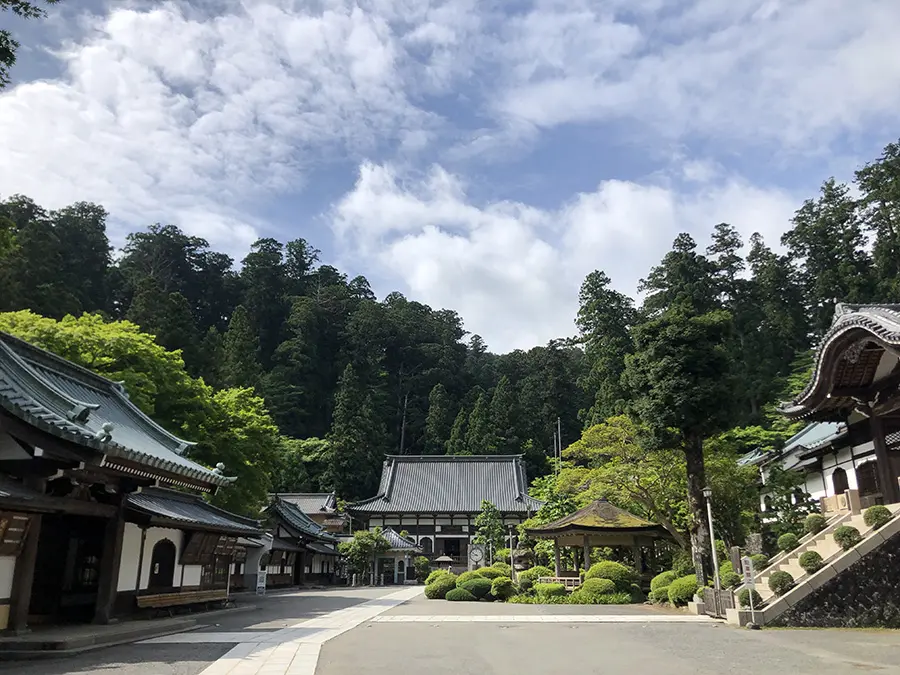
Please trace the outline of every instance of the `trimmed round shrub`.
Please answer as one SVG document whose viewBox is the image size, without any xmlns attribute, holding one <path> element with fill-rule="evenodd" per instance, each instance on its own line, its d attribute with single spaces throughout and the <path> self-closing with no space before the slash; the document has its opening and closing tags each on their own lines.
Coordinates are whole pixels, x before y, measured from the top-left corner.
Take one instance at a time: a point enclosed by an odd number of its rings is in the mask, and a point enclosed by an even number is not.
<svg viewBox="0 0 900 675">
<path fill-rule="evenodd" d="M 785 571 L 774 571 L 769 577 L 768 584 L 770 589 L 777 596 L 783 595 L 790 590 L 794 583 L 794 579 L 792 575 Z"/>
<path fill-rule="evenodd" d="M 839 544 L 844 551 L 848 550 L 852 548 L 862 540 L 859 530 L 854 527 L 846 525 L 842 525 L 835 530 L 833 536 L 835 542 Z"/>
<path fill-rule="evenodd" d="M 449 601 L 476 601 L 477 599 L 474 595 L 464 588 L 454 588 L 446 593 L 445 599 Z"/>
<path fill-rule="evenodd" d="M 759 593 L 754 589 L 744 588 L 737 595 L 739 606 L 743 608 L 749 608 L 751 604 L 750 602 L 751 594 L 752 592 L 753 605 L 754 609 L 759 607 L 762 603 L 762 599 Z"/>
<path fill-rule="evenodd" d="M 497 561 L 492 564 L 490 568 L 501 572 L 500 576 L 511 577 L 512 573 L 512 569 L 510 565 L 505 562 Z"/>
<path fill-rule="evenodd" d="M 425 584 L 428 585 L 432 584 L 436 579 L 440 577 L 451 573 L 446 570 L 435 570 L 430 572 L 425 581 Z"/>
<path fill-rule="evenodd" d="M 801 554 L 799 558 L 799 564 L 804 571 L 809 574 L 812 574 L 821 569 L 824 564 L 822 557 L 817 551 L 809 550 Z"/>
<path fill-rule="evenodd" d="M 492 580 L 502 576 L 507 576 L 501 571 L 492 567 L 484 567 L 477 570 L 482 577 Z"/>
<path fill-rule="evenodd" d="M 486 598 L 491 593 L 492 587 L 492 581 L 482 577 L 477 578 L 471 578 L 468 580 L 461 583 L 457 580 L 457 587 L 464 589 L 470 593 L 478 599 Z"/>
<path fill-rule="evenodd" d="M 864 521 L 867 526 L 877 530 L 888 522 L 893 516 L 889 509 L 882 505 L 874 505 L 865 510 L 864 516 Z"/>
<path fill-rule="evenodd" d="M 651 591 L 654 591 L 668 587 L 677 577 L 676 573 L 673 571 L 666 571 L 653 577 L 651 581 Z"/>
<path fill-rule="evenodd" d="M 493 580 L 491 587 L 491 595 L 500 600 L 505 601 L 515 595 L 517 591 L 512 581 L 509 577 L 498 577 Z"/>
<path fill-rule="evenodd" d="M 699 587 L 697 580 L 696 575 L 692 574 L 674 580 L 668 587 L 667 592 L 669 601 L 672 605 L 679 606 L 683 606 L 692 600 Z"/>
<path fill-rule="evenodd" d="M 731 572 L 724 575 L 720 573 L 720 582 L 723 588 L 734 588 L 740 585 L 743 581 L 743 577 L 735 572 Z"/>
<path fill-rule="evenodd" d="M 536 583 L 534 586 L 535 593 L 538 597 L 543 599 L 553 597 L 564 597 L 566 594 L 566 590 L 564 584 L 558 583 Z"/>
<path fill-rule="evenodd" d="M 554 576 L 553 571 L 546 567 L 542 566 L 537 566 L 520 572 L 518 576 L 518 581 L 521 589 L 526 592 L 532 589 L 534 585 L 540 577 L 549 577 Z"/>
<path fill-rule="evenodd" d="M 635 583 L 631 585 L 630 591 L 631 601 L 633 603 L 641 603 L 646 600 L 646 596 L 643 591 L 640 585 Z"/>
<path fill-rule="evenodd" d="M 585 575 L 585 580 L 597 578 L 609 579 L 615 583 L 617 590 L 630 593 L 631 585 L 639 582 L 640 578 L 635 570 L 623 564 L 612 561 L 601 561 L 591 566 Z"/>
<path fill-rule="evenodd" d="M 613 581 L 605 578 L 593 578 L 589 579 L 586 579 L 578 589 L 594 595 L 602 595 L 614 593 L 616 592 L 616 586 Z"/>
<path fill-rule="evenodd" d="M 664 604 L 668 603 L 668 586 L 664 586 L 651 591 L 649 595 L 649 599 L 652 603 L 657 604 Z"/>
<path fill-rule="evenodd" d="M 762 570 L 769 566 L 769 559 L 766 555 L 762 554 L 756 554 L 751 556 L 750 556 L 753 566 L 754 571 L 757 572 Z"/>
<path fill-rule="evenodd" d="M 461 588 L 463 583 L 472 579 L 481 578 L 486 578 L 482 575 L 480 570 L 472 570 L 461 573 L 457 579 L 457 585 Z"/>
<path fill-rule="evenodd" d="M 794 533 L 785 533 L 778 538 L 777 543 L 779 550 L 786 552 L 794 550 L 799 544 L 799 538 Z"/>
<path fill-rule="evenodd" d="M 822 514 L 814 513 L 807 516 L 804 522 L 804 529 L 806 533 L 815 534 L 825 529 L 827 525 L 827 520 Z"/>
<path fill-rule="evenodd" d="M 455 575 L 451 573 L 446 573 L 438 577 L 430 584 L 426 585 L 425 590 L 425 594 L 428 599 L 444 599 L 447 593 L 451 590 L 456 587 L 457 579 Z"/>
</svg>

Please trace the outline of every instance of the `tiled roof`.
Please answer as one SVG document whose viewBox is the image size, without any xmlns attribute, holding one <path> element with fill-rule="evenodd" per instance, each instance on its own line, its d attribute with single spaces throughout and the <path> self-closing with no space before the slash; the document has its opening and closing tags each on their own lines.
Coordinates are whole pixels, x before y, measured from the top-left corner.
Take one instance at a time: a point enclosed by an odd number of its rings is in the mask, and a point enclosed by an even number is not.
<svg viewBox="0 0 900 675">
<path fill-rule="evenodd" d="M 326 513 L 335 511 L 337 505 L 334 493 L 277 493 L 269 496 L 276 496 L 299 507 L 305 514 Z"/>
<path fill-rule="evenodd" d="M 226 485 L 234 481 L 182 456 L 192 444 L 171 434 L 145 415 L 129 401 L 122 385 L 102 377 L 75 364 L 0 331 L 0 407 L 31 425 L 58 437 L 104 453 L 109 464 L 113 466 L 118 458 L 213 485 Z"/>
<path fill-rule="evenodd" d="M 770 451 L 754 450 L 738 459 L 738 465 L 759 465 L 764 466 L 798 451 L 814 450 L 847 434 L 847 428 L 844 423 L 832 422 L 817 422 L 808 425 L 803 429 L 786 441 L 785 445 L 777 451 Z"/>
<path fill-rule="evenodd" d="M 282 518 L 288 526 L 312 538 L 330 542 L 335 541 L 334 537 L 311 519 L 296 505 L 281 498 L 277 495 L 266 508 L 267 511 Z"/>
<path fill-rule="evenodd" d="M 42 497 L 40 493 L 20 483 L 4 476 L 0 475 L 0 498 L 10 498 L 24 500 L 30 500 Z"/>
<path fill-rule="evenodd" d="M 316 542 L 310 542 L 307 546 L 308 550 L 324 555 L 336 556 L 339 555 L 338 551 L 334 548 L 328 546 L 322 543 Z"/>
<path fill-rule="evenodd" d="M 480 511 L 482 499 L 490 501 L 503 513 L 531 513 L 540 508 L 541 502 L 528 496 L 524 464 L 520 455 L 494 455 L 490 456 L 389 456 L 385 462 L 378 494 L 374 497 L 349 506 L 348 510 L 358 513 L 475 513 Z"/>
<path fill-rule="evenodd" d="M 407 551 L 421 551 L 421 549 L 411 540 L 402 536 L 391 527 L 388 527 L 383 529 L 381 533 L 390 544 L 390 550 Z"/>
<path fill-rule="evenodd" d="M 196 496 L 169 490 L 148 489 L 138 493 L 130 494 L 127 499 L 127 508 L 167 521 L 173 521 L 184 524 L 184 529 L 199 529 L 219 531 L 224 533 L 248 535 L 260 535 L 262 531 L 258 521 L 236 515 L 206 503 L 202 498 Z"/>
<path fill-rule="evenodd" d="M 528 529 L 528 534 L 558 534 L 566 532 L 582 531 L 591 532 L 608 532 L 613 533 L 625 531 L 657 532 L 662 533 L 661 526 L 634 515 L 612 504 L 605 499 L 598 499 L 577 511 L 545 525 Z"/>
</svg>

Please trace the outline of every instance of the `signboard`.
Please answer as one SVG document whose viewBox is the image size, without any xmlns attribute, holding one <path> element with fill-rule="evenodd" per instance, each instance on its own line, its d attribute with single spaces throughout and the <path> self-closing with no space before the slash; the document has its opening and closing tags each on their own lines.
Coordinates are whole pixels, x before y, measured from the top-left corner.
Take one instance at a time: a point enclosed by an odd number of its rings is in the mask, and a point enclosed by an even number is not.
<svg viewBox="0 0 900 675">
<path fill-rule="evenodd" d="M 264 568 L 259 569 L 257 574 L 256 595 L 265 595 L 266 587 L 267 572 L 267 568 L 263 567 Z"/>
<path fill-rule="evenodd" d="M 751 589 L 753 589 L 755 585 L 754 580 L 754 572 L 752 559 L 746 556 L 741 559 L 741 566 L 743 577 L 743 583 Z"/>
</svg>

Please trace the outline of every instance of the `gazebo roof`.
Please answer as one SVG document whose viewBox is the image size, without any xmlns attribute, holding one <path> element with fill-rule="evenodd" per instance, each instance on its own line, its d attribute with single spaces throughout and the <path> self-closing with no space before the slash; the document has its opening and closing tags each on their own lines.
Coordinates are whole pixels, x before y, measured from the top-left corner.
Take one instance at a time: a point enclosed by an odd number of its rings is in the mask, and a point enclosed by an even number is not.
<svg viewBox="0 0 900 675">
<path fill-rule="evenodd" d="M 605 499 L 597 499 L 576 512 L 545 525 L 528 529 L 527 534 L 537 537 L 554 537 L 566 534 L 608 534 L 612 535 L 633 534 L 668 536 L 667 532 L 659 525 L 646 520 L 615 506 Z"/>
</svg>

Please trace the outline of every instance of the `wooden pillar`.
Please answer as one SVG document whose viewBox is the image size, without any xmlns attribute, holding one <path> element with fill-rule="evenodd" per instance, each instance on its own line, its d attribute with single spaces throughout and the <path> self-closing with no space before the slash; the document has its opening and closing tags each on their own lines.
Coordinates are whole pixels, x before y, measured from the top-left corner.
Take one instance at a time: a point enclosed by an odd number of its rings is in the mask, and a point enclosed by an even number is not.
<svg viewBox="0 0 900 675">
<path fill-rule="evenodd" d="M 553 543 L 554 552 L 555 568 L 555 574 L 558 578 L 561 572 L 561 568 L 560 553 L 559 544 L 558 540 L 554 538 Z"/>
<path fill-rule="evenodd" d="M 897 503 L 900 499 L 900 491 L 897 479 L 892 468 L 885 441 L 883 422 L 881 417 L 874 415 L 870 418 L 870 427 L 877 463 L 879 480 L 884 503 L 889 504 Z"/>
<path fill-rule="evenodd" d="M 590 553 L 591 549 L 588 535 L 583 535 L 583 548 L 584 568 L 586 572 L 589 569 L 591 564 L 591 560 Z"/>
<path fill-rule="evenodd" d="M 124 495 L 115 516 L 106 523 L 96 605 L 94 619 L 95 624 L 108 624 L 114 622 L 114 607 L 117 591 L 125 523 L 125 498 Z"/>
<path fill-rule="evenodd" d="M 634 539 L 632 547 L 633 563 L 635 571 L 639 574 L 643 573 L 642 572 L 642 559 L 641 548 L 640 544 L 636 538 Z"/>
<path fill-rule="evenodd" d="M 23 549 L 20 555 L 16 559 L 10 603 L 9 628 L 11 632 L 19 634 L 26 633 L 35 568 L 42 522 L 42 516 L 34 513 L 31 517 Z"/>
</svg>

